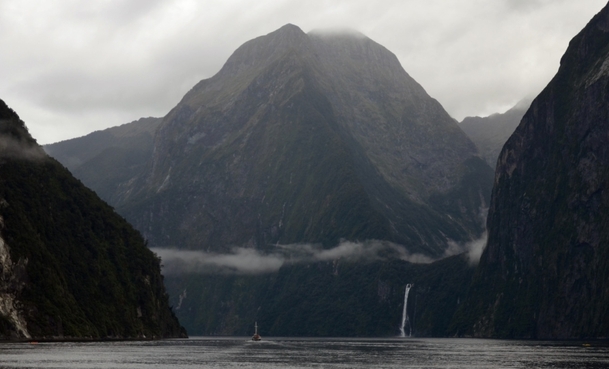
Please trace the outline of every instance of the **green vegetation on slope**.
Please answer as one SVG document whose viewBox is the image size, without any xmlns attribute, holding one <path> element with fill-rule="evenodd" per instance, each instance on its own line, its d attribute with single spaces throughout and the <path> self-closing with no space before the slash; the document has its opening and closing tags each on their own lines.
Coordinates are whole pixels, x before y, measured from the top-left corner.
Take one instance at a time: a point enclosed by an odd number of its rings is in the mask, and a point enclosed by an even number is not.
<svg viewBox="0 0 609 369">
<path fill-rule="evenodd" d="M 36 158 L 22 157 L 17 153 L 7 156 L 3 150 L 0 154 L 0 216 L 2 220 L 1 236 L 10 251 L 10 258 L 15 265 L 24 265 L 20 279 L 21 287 L 12 290 L 30 335 L 37 338 L 145 338 L 176 337 L 186 334 L 169 308 L 160 270 L 160 260 L 147 248 L 141 235 L 57 162 L 43 155 Z M 28 143 L 27 149 L 42 151 L 29 136 L 23 124 L 16 115 L 9 117 L 0 115 L 0 132 L 5 140 L 7 131 L 12 132 L 12 137 Z M 0 332 L 5 337 L 9 332 Z M 1 108 L 8 109 L 3 102 Z"/>
</svg>

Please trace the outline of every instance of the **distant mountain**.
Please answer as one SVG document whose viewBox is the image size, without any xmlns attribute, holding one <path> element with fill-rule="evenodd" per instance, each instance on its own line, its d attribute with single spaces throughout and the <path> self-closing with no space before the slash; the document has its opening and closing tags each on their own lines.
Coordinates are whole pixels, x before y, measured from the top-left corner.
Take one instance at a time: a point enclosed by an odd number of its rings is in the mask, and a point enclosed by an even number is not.
<svg viewBox="0 0 609 369">
<path fill-rule="evenodd" d="M 305 34 L 296 26 L 288 25 L 272 33 L 246 43 L 235 51 L 218 74 L 197 84 L 163 120 L 155 137 L 152 159 L 145 172 L 122 187 L 115 206 L 137 227 L 154 246 L 222 251 L 231 245 L 247 245 L 259 249 L 278 243 L 317 242 L 331 247 L 341 239 L 384 239 L 408 245 L 410 251 L 436 256 L 443 254 L 449 240 L 470 240 L 484 232 L 478 213 L 488 204 L 492 171 L 477 155 L 476 148 L 454 121 L 401 67 L 396 56 L 361 34 Z"/>
<path fill-rule="evenodd" d="M 606 338 L 609 331 L 608 309 L 609 303 L 609 93 L 609 4 L 571 41 L 555 77 L 534 101 L 514 133 L 506 143 L 499 157 L 488 221 L 489 238 L 468 297 L 453 325 L 456 334 L 490 337 L 561 339 L 572 338 Z"/>
<path fill-rule="evenodd" d="M 155 133 L 150 159 L 140 170 L 100 165 L 92 158 L 73 171 L 85 183 L 98 191 L 147 238 L 151 247 L 189 250 L 188 262 L 208 257 L 234 258 L 236 250 L 246 250 L 244 263 L 253 266 L 262 258 L 283 254 L 288 249 L 297 254 L 311 247 L 329 251 L 343 242 L 355 242 L 366 250 L 370 240 L 391 243 L 390 253 L 354 263 L 339 254 L 331 261 L 312 260 L 304 264 L 285 264 L 278 270 L 255 276 L 216 270 L 213 264 L 201 271 L 170 274 L 167 284 L 176 313 L 193 334 L 245 334 L 255 318 L 278 334 L 355 335 L 367 333 L 378 335 L 394 334 L 401 315 L 405 278 L 427 269 L 396 259 L 396 254 L 421 254 L 427 261 L 453 253 L 454 245 L 479 238 L 484 232 L 484 214 L 490 200 L 492 169 L 477 155 L 477 149 L 441 105 L 404 71 L 393 53 L 359 33 L 305 33 L 292 24 L 241 45 L 216 75 L 195 85 L 163 119 Z M 430 296 L 451 296 L 434 314 L 424 308 L 427 334 L 441 334 L 465 292 L 422 283 L 412 292 L 425 291 Z M 466 289 L 470 266 L 459 258 L 452 267 L 436 268 L 436 280 L 442 280 L 441 270 L 460 273 L 450 277 Z M 361 326 L 345 321 L 330 330 L 322 312 L 332 310 L 336 316 L 357 316 Z M 365 299 L 351 306 L 344 291 L 360 288 L 355 284 L 367 278 Z M 107 190 L 101 190 L 93 175 L 82 175 L 85 171 L 109 176 Z M 293 310 L 304 295 L 319 301 L 305 310 Z M 288 318 L 280 310 L 303 313 L 290 324 L 272 320 Z M 404 270 L 386 274 L 383 261 L 393 260 Z M 53 154 L 65 149 L 65 142 L 46 149 Z M 379 299 L 375 288 L 382 288 L 384 296 L 391 291 L 391 297 Z M 393 309 L 391 314 L 373 317 L 381 309 Z M 335 275 L 339 263 L 350 272 Z"/>
<path fill-rule="evenodd" d="M 30 135 L 18 115 L 0 101 L 0 247 L 0 340 L 36 339 L 88 339 L 155 338 L 184 336 L 185 332 L 169 308 L 159 264 L 159 259 L 147 249 L 142 236 L 92 192 L 86 188 L 61 165 L 49 157 Z"/>
<path fill-rule="evenodd" d="M 498 113 L 485 117 L 467 117 L 460 123 L 460 127 L 475 144 L 484 160 L 494 169 L 500 152 L 505 143 L 515 130 L 523 116 L 531 104 L 530 100 L 526 99 L 521 101 L 509 110 L 504 113 Z"/>
<path fill-rule="evenodd" d="M 93 190 L 104 200 L 112 204 L 120 200 L 114 196 L 121 191 L 119 186 L 143 170 L 152 155 L 152 146 L 154 134 L 162 119 L 149 117 L 108 129 L 94 132 L 85 136 L 43 146 L 45 151 L 68 168 L 72 174 Z"/>
</svg>

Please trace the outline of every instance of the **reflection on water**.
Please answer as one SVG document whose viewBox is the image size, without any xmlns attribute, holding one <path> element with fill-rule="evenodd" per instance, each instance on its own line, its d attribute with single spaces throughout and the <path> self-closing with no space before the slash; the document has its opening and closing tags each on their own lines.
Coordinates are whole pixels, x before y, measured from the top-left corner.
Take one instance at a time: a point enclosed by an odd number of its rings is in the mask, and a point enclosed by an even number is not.
<svg viewBox="0 0 609 369">
<path fill-rule="evenodd" d="M 605 342 L 555 342 L 448 339 L 328 339 L 276 338 L 254 343 L 246 338 L 219 338 L 201 337 L 184 340 L 175 340 L 144 342 L 71 343 L 0 344 L 0 368 L 244 368 L 502 368 L 609 368 L 609 345 Z"/>
</svg>

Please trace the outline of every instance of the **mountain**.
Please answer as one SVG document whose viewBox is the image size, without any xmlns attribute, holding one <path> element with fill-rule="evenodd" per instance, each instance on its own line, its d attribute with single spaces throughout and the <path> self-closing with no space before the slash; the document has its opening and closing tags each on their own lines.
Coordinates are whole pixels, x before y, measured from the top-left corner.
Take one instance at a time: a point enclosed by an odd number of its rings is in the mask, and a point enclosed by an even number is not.
<svg viewBox="0 0 609 369">
<path fill-rule="evenodd" d="M 36 339 L 111 339 L 176 337 L 185 336 L 185 332 L 170 309 L 160 270 L 160 260 L 147 248 L 141 235 L 90 190 L 85 187 L 60 164 L 46 155 L 43 150 L 30 135 L 18 115 L 0 99 L 0 254 L 0 340 Z"/>
<path fill-rule="evenodd" d="M 609 4 L 571 41 L 555 77 L 534 101 L 514 133 L 506 143 L 499 157 L 488 220 L 489 238 L 468 297 L 453 324 L 454 334 L 493 337 L 556 339 L 579 338 L 606 338 L 609 331 L 608 307 L 609 303 L 609 191 L 609 128 L 609 8 Z"/>
<path fill-rule="evenodd" d="M 500 151 L 505 143 L 515 130 L 530 105 L 531 101 L 526 98 L 504 113 L 499 113 L 493 114 L 487 117 L 465 117 L 459 126 L 475 144 L 479 151 L 481 156 L 491 167 L 495 168 Z"/>
<path fill-rule="evenodd" d="M 287 25 L 272 33 L 246 43 L 235 51 L 218 74 L 197 84 L 163 120 L 154 139 L 153 155 L 144 174 L 130 180 L 117 197 L 125 199 L 113 205 L 140 230 L 153 246 L 226 251 L 229 245 L 247 245 L 259 249 L 278 243 L 316 242 L 330 247 L 342 239 L 382 239 L 408 245 L 410 251 L 436 256 L 443 254 L 449 240 L 463 241 L 478 237 L 484 230 L 478 213 L 488 204 L 492 171 L 477 155 L 476 148 L 454 121 L 401 67 L 396 57 L 386 49 L 360 34 L 303 33 L 297 26 Z"/>
<path fill-rule="evenodd" d="M 100 165 L 92 159 L 73 172 L 87 185 L 97 189 L 94 178 L 78 173 L 110 173 L 111 192 L 101 192 L 119 212 L 136 227 L 162 257 L 167 271 L 166 284 L 177 315 L 192 334 L 247 334 L 254 320 L 259 320 L 262 332 L 291 335 L 394 335 L 401 316 L 404 286 L 429 272 L 433 279 L 460 281 L 458 289 L 418 282 L 412 296 L 425 291 L 428 301 L 443 302 L 417 311 L 427 314 L 419 327 L 421 334 L 438 335 L 444 332 L 471 278 L 471 266 L 459 256 L 448 266 L 410 264 L 409 260 L 419 259 L 428 262 L 453 254 L 455 246 L 480 237 L 484 231 L 484 213 L 490 201 L 492 170 L 478 155 L 477 149 L 441 105 L 404 71 L 394 54 L 363 35 L 353 32 L 304 32 L 294 25 L 287 25 L 274 32 L 252 40 L 239 47 L 215 76 L 197 83 L 163 119 L 156 129 L 148 162 L 136 170 Z M 354 261 L 345 255 L 345 244 L 367 255 Z M 357 301 L 346 291 L 354 291 L 364 285 Z M 341 322 L 329 330 L 328 321 L 341 317 Z M 60 152 L 66 143 L 59 143 L 48 152 Z M 320 260 L 307 252 L 326 255 Z M 395 272 L 382 274 L 391 265 Z"/>
<path fill-rule="evenodd" d="M 149 117 L 104 130 L 94 132 L 85 136 L 47 145 L 43 147 L 48 154 L 63 164 L 71 173 L 99 195 L 104 200 L 112 204 L 120 200 L 114 197 L 119 191 L 119 185 L 129 180 L 137 173 L 141 172 L 152 155 L 154 133 L 162 119 Z"/>
</svg>

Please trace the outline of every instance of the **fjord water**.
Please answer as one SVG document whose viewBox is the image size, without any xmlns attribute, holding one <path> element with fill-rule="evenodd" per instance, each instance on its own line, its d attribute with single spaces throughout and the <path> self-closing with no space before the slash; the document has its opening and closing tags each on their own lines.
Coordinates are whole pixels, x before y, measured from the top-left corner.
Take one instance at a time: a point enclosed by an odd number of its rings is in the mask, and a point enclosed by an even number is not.
<svg viewBox="0 0 609 369">
<path fill-rule="evenodd" d="M 134 342 L 121 342 L 10 344 L 0 344 L 0 368 L 234 368 L 559 368 L 609 368 L 609 347 L 606 342 L 567 342 L 513 341 L 462 339 L 406 339 L 400 338 L 378 339 L 353 339 L 275 338 L 257 342 L 249 341 L 247 337 L 213 338 L 206 337 L 177 340 Z"/>
</svg>

